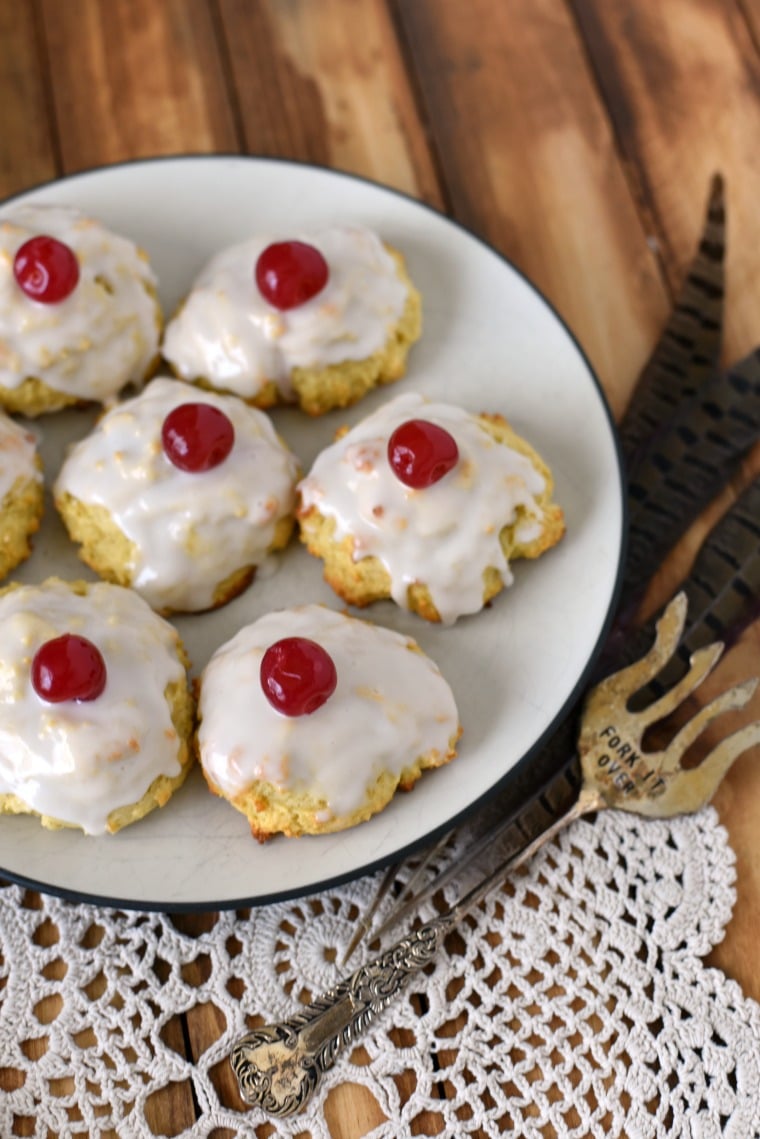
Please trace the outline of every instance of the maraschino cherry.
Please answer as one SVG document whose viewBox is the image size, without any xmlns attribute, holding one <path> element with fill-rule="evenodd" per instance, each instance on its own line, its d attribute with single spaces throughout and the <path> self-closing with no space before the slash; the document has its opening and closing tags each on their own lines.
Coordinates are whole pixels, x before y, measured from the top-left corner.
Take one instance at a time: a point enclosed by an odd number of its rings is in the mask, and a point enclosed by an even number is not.
<svg viewBox="0 0 760 1139">
<path fill-rule="evenodd" d="M 224 412 L 209 403 L 196 402 L 179 405 L 166 416 L 162 428 L 162 446 L 167 457 L 175 466 L 185 471 L 195 473 L 208 471 L 222 463 L 228 456 L 234 444 L 235 434 L 233 424 Z"/>
<path fill-rule="evenodd" d="M 410 488 L 419 489 L 428 487 L 439 481 L 456 465 L 459 455 L 457 444 L 452 435 L 443 428 L 423 419 L 413 419 L 404 422 L 396 428 L 389 439 L 387 451 L 389 463 L 398 479 Z"/>
<path fill-rule="evenodd" d="M 260 679 L 264 694 L 275 709 L 287 716 L 294 717 L 313 713 L 327 701 L 337 686 L 337 673 L 333 660 L 323 647 L 308 638 L 295 636 L 282 639 L 269 646 L 264 654 L 260 668 Z"/>
<path fill-rule="evenodd" d="M 20 288 L 30 299 L 46 304 L 56 304 L 66 299 L 74 290 L 79 280 L 79 264 L 76 256 L 69 246 L 48 235 L 38 235 L 26 241 L 18 250 L 14 259 L 14 276 Z"/>
<path fill-rule="evenodd" d="M 92 701 L 102 694 L 106 684 L 106 665 L 98 648 L 86 638 L 73 634 L 65 634 L 42 644 L 34 656 L 31 671 L 31 679 L 34 690 L 46 702 L 52 703 Z"/>
<path fill-rule="evenodd" d="M 326 285 L 329 275 L 328 263 L 318 249 L 304 242 L 292 240 L 270 244 L 260 255 L 255 266 L 255 279 L 260 292 L 269 303 L 279 310 L 284 311 L 300 306 L 319 293 Z"/>
</svg>

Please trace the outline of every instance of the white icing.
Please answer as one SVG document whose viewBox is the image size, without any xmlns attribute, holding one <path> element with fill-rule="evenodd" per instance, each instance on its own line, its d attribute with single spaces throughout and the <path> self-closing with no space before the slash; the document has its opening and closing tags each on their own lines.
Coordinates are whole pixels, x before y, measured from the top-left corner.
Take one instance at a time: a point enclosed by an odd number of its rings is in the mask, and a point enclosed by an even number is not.
<svg viewBox="0 0 760 1139">
<path fill-rule="evenodd" d="M 300 482 L 301 514 L 313 506 L 321 515 L 335 520 L 335 541 L 352 537 L 354 561 L 370 556 L 380 559 L 391 579 L 391 595 L 398 605 L 408 609 L 407 588 L 417 582 L 426 584 L 443 623 L 483 608 L 484 570 L 494 566 L 506 587 L 514 580 L 499 539 L 502 528 L 515 522 L 519 506 L 539 525 L 543 514 L 537 498 L 545 488 L 545 480 L 526 457 L 493 438 L 474 414 L 454 406 L 428 401 L 416 393 L 405 393 L 382 406 L 318 456 L 308 476 Z M 395 428 L 410 418 L 423 418 L 444 428 L 455 438 L 459 452 L 458 464 L 442 479 L 426 489 L 411 489 L 394 475 L 387 458 L 387 442 Z"/>
<path fill-rule="evenodd" d="M 260 563 L 271 545 L 278 521 L 293 512 L 298 462 L 279 439 L 268 416 L 232 397 L 205 392 L 175 379 L 155 378 L 140 395 L 113 408 L 101 418 L 94 431 L 70 450 L 53 489 L 57 500 L 65 491 L 85 504 L 103 506 L 134 546 L 134 560 L 130 567 L 133 587 L 156 608 L 192 611 L 210 607 L 215 587 L 237 569 Z M 181 471 L 166 457 L 161 444 L 161 427 L 170 410 L 186 402 L 205 402 L 225 412 L 235 428 L 235 443 L 225 461 L 208 471 L 196 473 Z"/>
<path fill-rule="evenodd" d="M 37 451 L 35 436 L 0 411 L 0 504 L 18 480 L 26 482 L 30 480 L 40 481 L 42 477 L 35 460 Z"/>
<path fill-rule="evenodd" d="M 400 280 L 395 262 L 375 233 L 360 227 L 334 227 L 308 236 L 291 235 L 318 248 L 329 265 L 329 280 L 321 292 L 304 304 L 282 313 L 270 305 L 259 292 L 253 275 L 259 254 L 274 240 L 270 237 L 255 238 L 221 252 L 204 268 L 177 316 L 167 326 L 162 353 L 182 377 L 191 381 L 200 377 L 246 398 L 254 397 L 268 381 L 275 381 L 284 401 L 294 399 L 290 375 L 293 367 L 320 367 L 366 358 L 383 347 L 404 310 L 408 287 Z"/>
<path fill-rule="evenodd" d="M 0 595 L 0 794 L 15 794 L 34 811 L 83 828 L 89 834 L 104 834 L 110 812 L 139 801 L 157 776 L 177 777 L 181 769 L 178 740 L 164 692 L 168 684 L 182 680 L 185 671 L 177 656 L 178 633 L 132 592 L 106 583 L 91 584 L 87 597 L 76 596 L 64 583 L 52 580 L 40 587 L 22 586 Z M 47 703 L 36 694 L 30 680 L 31 659 L 44 642 L 66 633 L 81 634 L 98 647 L 106 662 L 107 678 L 105 691 L 94 701 Z"/>
<path fill-rule="evenodd" d="M 282 790 L 307 791 L 324 797 L 329 807 L 322 821 L 333 815 L 347 815 L 363 805 L 368 787 L 384 769 L 397 774 L 424 754 L 434 751 L 445 757 L 458 730 L 458 716 L 452 692 L 434 662 L 409 646 L 415 643 L 402 634 L 350 617 L 318 605 L 307 605 L 269 614 L 243 629 L 213 655 L 201 679 L 199 745 L 201 762 L 213 783 L 232 799 L 249 788 L 254 781 L 270 782 Z M 337 686 L 331 697 L 315 713 L 290 718 L 275 710 L 264 695 L 260 683 L 260 663 L 270 644 L 289 636 L 305 636 L 318 642 L 331 655 L 337 670 Z"/>
<path fill-rule="evenodd" d="M 54 389 L 80 399 L 106 401 L 128 383 L 140 383 L 158 350 L 157 302 L 147 290 L 156 288 L 156 279 L 143 253 L 130 241 L 107 230 L 101 224 L 68 207 L 25 205 L 4 212 L 0 220 L 0 386 L 13 390 L 29 377 L 36 377 Z M 14 255 L 26 240 L 41 233 L 52 236 L 68 245 L 75 252 L 81 272 L 75 291 L 60 303 L 44 304 L 28 298 L 13 277 Z"/>
</svg>

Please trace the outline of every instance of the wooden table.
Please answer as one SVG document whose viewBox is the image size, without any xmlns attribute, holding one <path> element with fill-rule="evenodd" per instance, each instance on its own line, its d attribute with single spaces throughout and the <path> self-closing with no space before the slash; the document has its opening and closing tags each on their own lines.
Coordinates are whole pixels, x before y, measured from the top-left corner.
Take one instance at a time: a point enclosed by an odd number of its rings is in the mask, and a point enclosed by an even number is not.
<svg viewBox="0 0 760 1139">
<path fill-rule="evenodd" d="M 0 0 L 0 196 L 88 167 L 141 157 L 187 152 L 236 152 L 293 157 L 356 172 L 410 193 L 449 213 L 508 255 L 550 299 L 584 345 L 618 417 L 662 326 L 697 240 L 711 174 L 720 169 L 726 178 L 729 226 L 725 360 L 732 363 L 760 342 L 760 0 Z M 710 959 L 757 999 L 760 995 L 756 945 L 760 934 L 760 763 L 749 753 L 736 765 L 715 800 L 738 859 L 738 904 L 725 938 Z M 346 1085 L 330 1096 L 325 1109 L 334 1137 L 363 1135 L 378 1118 L 375 1101 Z M 175 1134 L 195 1118 L 191 1097 L 180 1089 L 155 1104 L 155 1131 Z M 724 675 L 758 670 L 760 627 L 757 622 L 728 661 Z M 661 574 L 659 594 L 673 588 L 708 523 L 696 528 Z M 219 1028 L 202 1008 L 186 1019 L 184 1046 L 202 1051 Z M 224 1074 L 221 1094 L 230 1105 L 240 1102 Z M 731 487 L 709 515 L 714 519 L 738 487 Z M 760 470 L 757 448 L 745 474 Z"/>
</svg>

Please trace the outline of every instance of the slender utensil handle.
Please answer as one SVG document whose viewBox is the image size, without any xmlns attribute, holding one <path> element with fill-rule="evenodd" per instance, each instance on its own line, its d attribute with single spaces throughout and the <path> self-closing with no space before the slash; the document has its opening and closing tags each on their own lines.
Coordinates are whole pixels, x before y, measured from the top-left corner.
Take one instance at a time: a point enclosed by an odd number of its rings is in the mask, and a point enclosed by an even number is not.
<svg viewBox="0 0 760 1139">
<path fill-rule="evenodd" d="M 342 981 L 336 986 L 287 1020 L 255 1029 L 233 1046 L 230 1058 L 243 1098 L 273 1116 L 283 1117 L 295 1114 L 303 1108 L 316 1089 L 322 1076 L 334 1063 L 343 1050 L 352 1044 L 403 989 L 410 978 L 434 959 L 444 938 L 457 922 L 452 914 L 446 914 L 427 923 Z"/>
<path fill-rule="evenodd" d="M 235 1044 L 229 1057 L 244 1100 L 273 1116 L 286 1117 L 300 1112 L 315 1091 L 323 1074 L 331 1067 L 343 1050 L 357 1040 L 370 1024 L 402 992 L 410 977 L 434 960 L 446 935 L 457 926 L 466 911 L 484 897 L 509 871 L 517 868 L 570 821 L 603 804 L 598 798 L 580 795 L 572 807 L 521 851 L 505 859 L 494 870 L 448 910 L 405 937 L 288 1019 L 255 1029 Z"/>
</svg>

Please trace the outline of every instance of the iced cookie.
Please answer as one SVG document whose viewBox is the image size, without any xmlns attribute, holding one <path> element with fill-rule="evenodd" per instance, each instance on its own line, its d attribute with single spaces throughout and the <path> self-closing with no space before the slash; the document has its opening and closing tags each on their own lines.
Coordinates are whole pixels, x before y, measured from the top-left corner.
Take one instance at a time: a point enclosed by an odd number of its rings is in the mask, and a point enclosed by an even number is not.
<svg viewBox="0 0 760 1139">
<path fill-rule="evenodd" d="M 198 753 L 209 787 L 247 817 L 253 834 L 261 840 L 279 832 L 289 835 L 330 833 L 354 826 L 386 807 L 398 788 L 410 789 L 425 770 L 446 764 L 454 755 L 460 728 L 453 694 L 437 667 L 409 637 L 314 604 L 271 613 L 246 627 L 215 653 L 200 679 Z"/>
<path fill-rule="evenodd" d="M 279 438 L 268 416 L 233 397 L 206 392 L 172 379 L 155 378 L 141 394 L 111 409 L 99 420 L 93 432 L 71 448 L 54 486 L 55 503 L 73 540 L 81 545 L 81 558 L 105 579 L 134 588 L 158 611 L 200 611 L 222 605 L 246 588 L 263 559 L 286 544 L 293 528 L 297 461 Z"/>
<path fill-rule="evenodd" d="M 128 384 L 140 385 L 156 366 L 162 323 L 155 278 L 145 254 L 131 241 L 110 231 L 99 222 L 69 207 L 23 205 L 4 211 L 0 219 L 0 408 L 32 416 L 82 402 L 106 402 Z"/>
<path fill-rule="evenodd" d="M 416 394 L 404 394 L 385 404 L 318 455 L 308 476 L 299 484 L 301 536 L 310 552 L 324 561 L 324 578 L 344 600 L 361 607 L 386 597 L 429 620 L 450 624 L 463 615 L 475 613 L 514 579 L 509 565 L 515 558 L 535 558 L 557 543 L 564 531 L 563 511 L 553 501 L 552 473 L 530 444 L 518 436 L 500 415 L 474 414 L 453 405 L 429 402 Z"/>
<path fill-rule="evenodd" d="M 168 324 L 163 346 L 163 355 L 180 378 L 237 395 L 262 409 L 277 403 L 296 403 L 312 416 L 354 403 L 374 387 L 401 378 L 410 346 L 421 335 L 420 297 L 407 275 L 403 257 L 368 229 L 355 226 L 332 227 L 296 240 L 252 239 L 221 252 L 204 268 L 176 316 Z"/>
<path fill-rule="evenodd" d="M 192 761 L 193 702 L 188 689 L 184 651 L 177 632 L 133 592 L 103 583 L 67 583 L 51 578 L 41 586 L 11 586 L 0 593 L 0 814 L 34 814 L 47 828 L 78 827 L 90 834 L 113 833 L 165 803 L 184 780 Z"/>
</svg>

